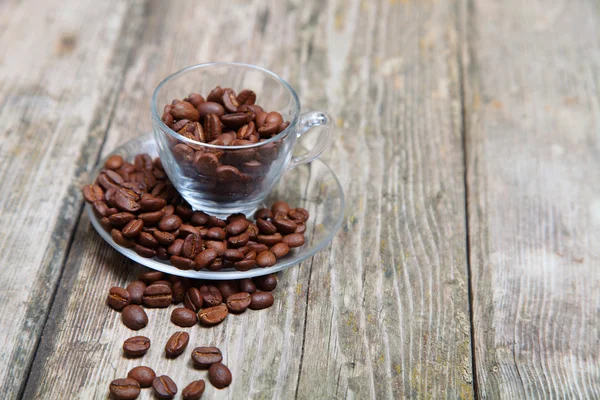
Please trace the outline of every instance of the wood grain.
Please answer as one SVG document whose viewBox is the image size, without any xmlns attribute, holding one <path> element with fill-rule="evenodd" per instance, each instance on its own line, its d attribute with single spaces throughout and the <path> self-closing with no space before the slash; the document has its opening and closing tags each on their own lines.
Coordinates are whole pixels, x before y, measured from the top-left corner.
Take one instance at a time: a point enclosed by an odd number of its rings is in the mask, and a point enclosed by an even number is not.
<svg viewBox="0 0 600 400">
<path fill-rule="evenodd" d="M 70 243 L 81 206 L 80 185 L 95 162 L 108 124 L 127 59 L 128 49 L 120 45 L 131 36 L 131 29 L 121 24 L 128 6 L 124 3 L 115 1 L 101 2 L 67 0 L 58 8 L 50 2 L 24 1 L 0 4 L 0 109 L 0 213 L 3 227 L 0 231 L 0 389 L 5 398 L 16 398 L 23 388 Z"/>
<path fill-rule="evenodd" d="M 558 1 L 480 1 L 469 1 L 464 25 L 466 34 L 465 65 L 468 165 L 468 194 L 475 347 L 479 393 L 481 398 L 600 398 L 600 377 L 598 344 L 600 340 L 600 257 L 596 248 L 600 238 L 600 157 L 598 140 L 600 51 L 598 44 L 600 15 L 597 3 L 591 1 L 574 3 Z"/>
<path fill-rule="evenodd" d="M 461 132 L 456 3 L 389 1 L 330 1 L 325 8 L 320 1 L 256 1 L 240 3 L 216 1 L 178 3 L 176 11 L 168 2 L 152 1 L 144 3 L 143 31 L 135 46 L 102 153 L 150 128 L 149 99 L 155 85 L 168 74 L 190 64 L 216 60 L 251 62 L 276 71 L 296 87 L 305 106 L 325 109 L 336 115 L 341 128 L 327 158 L 346 187 L 348 204 L 344 227 L 332 244 L 311 260 L 282 274 L 275 307 L 267 311 L 244 314 L 210 330 L 192 327 L 193 343 L 214 344 L 224 349 L 235 380 L 230 388 L 219 392 L 210 387 L 207 395 L 212 398 L 440 398 L 471 398 L 473 394 L 470 358 L 462 139 Z M 142 362 L 174 377 L 181 389 L 188 381 L 205 376 L 188 367 L 188 360 L 166 360 L 161 354 L 162 343 L 174 329 L 165 310 L 150 311 L 151 324 L 143 331 L 157 346 L 141 362 L 121 358 L 121 344 L 131 333 L 103 303 L 109 286 L 126 284 L 140 271 L 100 241 L 83 215 L 61 283 L 25 393 L 25 398 L 54 398 L 65 393 L 84 399 L 107 397 L 108 383 Z M 150 398 L 149 390 L 140 398 Z"/>
</svg>

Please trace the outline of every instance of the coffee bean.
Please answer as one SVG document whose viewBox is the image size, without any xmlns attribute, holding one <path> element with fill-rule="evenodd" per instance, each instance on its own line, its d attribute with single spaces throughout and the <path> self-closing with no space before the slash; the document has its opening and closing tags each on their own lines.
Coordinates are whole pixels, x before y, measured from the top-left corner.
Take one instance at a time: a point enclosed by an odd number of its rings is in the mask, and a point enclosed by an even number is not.
<svg viewBox="0 0 600 400">
<path fill-rule="evenodd" d="M 93 210 L 96 216 L 100 217 L 98 218 L 104 217 L 108 217 L 113 214 L 109 209 L 108 205 L 103 201 L 99 200 L 92 202 L 92 204 Z"/>
<path fill-rule="evenodd" d="M 250 224 L 249 221 L 244 218 L 237 218 L 227 225 L 225 229 L 226 233 L 231 236 L 236 236 L 246 231 Z"/>
<path fill-rule="evenodd" d="M 282 239 L 283 239 L 281 234 L 277 232 L 277 233 L 270 235 L 258 235 L 257 240 L 260 243 L 264 244 L 268 246 L 272 246 L 282 241 Z"/>
<path fill-rule="evenodd" d="M 276 233 L 277 231 L 277 227 L 272 222 L 262 219 L 257 219 L 256 221 L 256 225 L 258 228 L 261 234 L 266 235 L 272 235 Z"/>
<path fill-rule="evenodd" d="M 197 322 L 197 317 L 195 312 L 187 308 L 182 307 L 180 308 L 175 308 L 172 312 L 171 317 L 171 321 L 176 325 L 183 327 L 189 327 L 194 326 Z"/>
<path fill-rule="evenodd" d="M 249 306 L 250 309 L 257 310 L 267 308 L 273 305 L 274 299 L 273 295 L 269 292 L 256 292 L 251 294 L 251 302 Z"/>
<path fill-rule="evenodd" d="M 110 222 L 108 217 L 102 217 L 100 220 L 100 224 L 104 230 L 110 232 L 113 228 L 112 224 Z"/>
<path fill-rule="evenodd" d="M 259 209 L 255 212 L 254 217 L 256 220 L 261 219 L 267 220 L 273 218 L 273 213 L 270 209 L 266 208 L 262 208 L 260 209 Z"/>
<path fill-rule="evenodd" d="M 256 99 L 256 93 L 253 91 L 248 89 L 244 89 L 238 94 L 236 98 L 237 102 L 241 105 L 252 105 L 255 103 Z"/>
<path fill-rule="evenodd" d="M 220 104 L 222 102 L 222 98 L 223 90 L 220 86 L 216 86 L 209 94 L 206 99 L 208 100 L 206 101 L 211 101 L 216 102 Z"/>
<path fill-rule="evenodd" d="M 95 184 L 91 184 L 93 185 L 88 185 L 83 188 L 82 191 L 85 201 L 89 203 L 93 203 L 95 201 L 99 201 L 103 199 L 103 195 L 104 195 L 103 191 L 101 187 Z"/>
<path fill-rule="evenodd" d="M 236 97 L 237 97 L 235 91 L 234 91 L 230 89 L 225 89 L 223 92 L 222 99 L 222 103 L 227 111 L 231 113 L 235 113 L 240 105 L 237 100 Z"/>
<path fill-rule="evenodd" d="M 173 147 L 172 151 L 174 155 L 178 160 L 186 162 L 191 162 L 194 152 L 192 148 L 187 145 L 183 143 L 179 143 Z"/>
<path fill-rule="evenodd" d="M 148 318 L 143 308 L 138 305 L 134 305 L 130 304 L 123 309 L 121 315 L 123 323 L 129 328 L 133 330 L 138 330 L 144 328 L 148 323 Z"/>
<path fill-rule="evenodd" d="M 151 368 L 144 366 L 138 366 L 130 370 L 127 375 L 128 378 L 136 380 L 142 388 L 146 388 L 151 386 L 153 380 L 156 376 L 155 372 Z"/>
<path fill-rule="evenodd" d="M 196 312 L 202 308 L 203 304 L 203 299 L 199 289 L 193 287 L 189 287 L 184 297 L 184 306 L 189 309 Z"/>
<path fill-rule="evenodd" d="M 173 293 L 173 303 L 176 304 L 180 303 L 183 301 L 185 294 L 187 290 L 187 285 L 184 281 L 180 280 L 178 280 L 173 283 L 172 291 Z"/>
<path fill-rule="evenodd" d="M 284 243 L 280 242 L 271 247 L 270 251 L 274 254 L 277 259 L 281 258 L 288 254 L 290 250 L 289 246 Z"/>
<path fill-rule="evenodd" d="M 205 102 L 205 100 L 203 96 L 197 93 L 193 93 L 189 95 L 188 96 L 186 101 L 187 101 L 197 108 L 199 105 Z"/>
<path fill-rule="evenodd" d="M 190 120 L 186 119 L 182 119 L 176 122 L 175 122 L 172 128 L 174 131 L 179 132 L 183 129 L 187 127 L 187 126 L 190 122 Z"/>
<path fill-rule="evenodd" d="M 122 247 L 129 248 L 134 247 L 136 243 L 132 241 L 125 238 L 121 231 L 119 231 L 116 229 L 112 229 L 111 232 L 111 237 L 115 243 Z"/>
<path fill-rule="evenodd" d="M 255 267 L 256 263 L 255 259 L 244 259 L 234 263 L 234 268 L 239 271 L 247 271 Z"/>
<path fill-rule="evenodd" d="M 231 295 L 239 292 L 238 286 L 236 281 L 232 280 L 228 280 L 230 281 L 219 281 L 215 284 L 219 290 L 221 294 L 223 299 L 226 299 Z"/>
<path fill-rule="evenodd" d="M 103 169 L 98 176 L 98 182 L 103 189 L 106 190 L 112 187 L 117 189 L 124 181 L 122 176 L 116 172 L 108 169 Z"/>
<path fill-rule="evenodd" d="M 177 230 L 181 225 L 183 222 L 179 216 L 175 215 L 168 215 L 170 216 L 165 216 L 160 220 L 158 224 L 158 228 L 162 231 L 168 231 L 168 232 Z"/>
<path fill-rule="evenodd" d="M 128 291 L 122 288 L 118 287 L 113 287 L 109 290 L 109 294 L 107 298 L 107 304 L 112 308 L 119 311 L 128 305 L 130 301 L 130 295 Z"/>
<path fill-rule="evenodd" d="M 202 324 L 209 325 L 214 325 L 218 324 L 224 320 L 227 316 L 228 312 L 227 306 L 223 304 L 218 305 L 213 307 L 205 308 L 198 312 L 198 318 Z"/>
<path fill-rule="evenodd" d="M 109 388 L 111 395 L 117 400 L 130 400 L 135 399 L 139 396 L 140 392 L 140 384 L 136 380 L 129 378 L 123 379 L 116 379 L 111 382 Z"/>
<path fill-rule="evenodd" d="M 154 282 L 150 285 L 165 285 L 167 286 L 172 290 L 173 283 L 169 280 L 168 281 L 168 276 L 166 276 L 162 279 Z"/>
<path fill-rule="evenodd" d="M 195 258 L 195 260 L 196 266 L 198 270 L 201 269 L 205 268 L 216 259 L 217 255 L 218 255 L 216 250 L 214 249 L 208 248 L 199 253 Z"/>
<path fill-rule="evenodd" d="M 146 193 L 141 196 L 141 200 L 139 202 L 142 211 L 149 212 L 153 212 L 158 211 L 162 209 L 166 206 L 166 200 L 159 197 L 155 197 L 150 194 Z"/>
<path fill-rule="evenodd" d="M 167 253 L 173 256 L 179 256 L 182 252 L 184 241 L 183 239 L 175 239 L 173 243 L 167 248 Z"/>
<path fill-rule="evenodd" d="M 199 290 L 205 307 L 209 307 L 216 306 L 222 303 L 223 298 L 218 288 L 212 285 L 202 285 Z"/>
<path fill-rule="evenodd" d="M 136 218 L 134 214 L 126 212 L 121 212 L 114 214 L 109 217 L 109 220 L 112 225 L 118 228 L 122 228 L 128 224 L 130 222 Z"/>
<path fill-rule="evenodd" d="M 175 236 L 171 233 L 157 230 L 153 232 L 154 237 L 160 245 L 165 246 L 170 246 L 175 240 Z"/>
<path fill-rule="evenodd" d="M 175 207 L 175 214 L 179 216 L 182 220 L 189 220 L 193 214 L 194 213 L 192 209 L 189 205 L 185 204 L 180 204 Z"/>
<path fill-rule="evenodd" d="M 259 253 L 256 258 L 256 264 L 261 267 L 269 267 L 275 265 L 276 262 L 276 258 L 274 254 L 269 251 L 264 251 L 260 253 Z"/>
<path fill-rule="evenodd" d="M 273 223 L 281 233 L 286 234 L 294 233 L 295 232 L 297 228 L 297 224 L 293 221 L 289 219 L 279 218 L 275 218 L 273 222 Z"/>
<path fill-rule="evenodd" d="M 198 121 L 199 117 L 199 113 L 197 109 L 190 103 L 186 101 L 180 101 L 172 106 L 170 113 L 176 120 L 187 119 L 191 121 Z"/>
<path fill-rule="evenodd" d="M 167 253 L 167 252 L 166 248 L 161 246 L 156 249 L 156 257 L 160 259 L 161 260 L 169 260 L 170 257 L 169 256 Z"/>
<path fill-rule="evenodd" d="M 219 117 L 224 116 L 225 111 L 222 105 L 218 103 L 210 101 L 207 101 L 196 107 L 199 112 L 199 117 L 202 119 L 209 114 L 213 114 Z"/>
<path fill-rule="evenodd" d="M 213 227 L 208 230 L 208 231 L 206 235 L 206 238 L 212 240 L 224 240 L 226 237 L 226 231 L 219 227 Z"/>
<path fill-rule="evenodd" d="M 239 248 L 245 246 L 248 242 L 250 238 L 249 237 L 248 233 L 245 232 L 237 236 L 233 236 L 228 238 L 228 243 L 230 247 L 235 248 Z"/>
<path fill-rule="evenodd" d="M 171 399 L 174 397 L 178 390 L 176 385 L 171 378 L 165 375 L 156 377 L 153 381 L 152 385 L 154 392 L 158 398 L 163 399 Z"/>
<path fill-rule="evenodd" d="M 179 229 L 180 233 L 180 237 L 184 238 L 188 236 L 189 235 L 195 235 L 200 236 L 200 233 L 198 229 L 191 225 L 187 224 L 182 224 Z"/>
<path fill-rule="evenodd" d="M 295 232 L 298 233 L 302 234 L 305 233 L 306 229 L 306 224 L 304 223 L 299 223 L 298 225 L 297 223 L 297 228 Z"/>
<path fill-rule="evenodd" d="M 141 232 L 138 238 L 140 246 L 141 245 L 150 248 L 154 248 L 158 247 L 159 244 L 152 234 L 145 232 Z"/>
<path fill-rule="evenodd" d="M 241 313 L 245 311 L 249 307 L 251 300 L 251 295 L 246 292 L 241 292 L 239 293 L 233 294 L 228 297 L 226 301 L 226 304 L 230 312 L 235 313 Z"/>
<path fill-rule="evenodd" d="M 190 270 L 195 268 L 195 262 L 192 260 L 184 257 L 178 256 L 171 256 L 169 259 L 172 265 L 177 268 L 183 270 Z"/>
<path fill-rule="evenodd" d="M 182 255 L 187 258 L 194 259 L 202 250 L 202 241 L 199 235 L 192 234 L 185 237 L 184 244 L 182 250 Z"/>
<path fill-rule="evenodd" d="M 232 376 L 230 371 L 227 366 L 221 363 L 214 363 L 209 369 L 208 373 L 209 379 L 212 385 L 218 389 L 222 389 L 230 385 L 232 381 Z"/>
<path fill-rule="evenodd" d="M 257 254 L 261 252 L 269 250 L 269 248 L 267 245 L 260 243 L 258 244 L 250 244 L 249 246 L 251 250 L 256 252 Z"/>
<path fill-rule="evenodd" d="M 165 275 L 163 272 L 157 271 L 149 271 L 144 273 L 143 273 L 138 276 L 138 280 L 142 281 L 148 285 L 160 280 L 164 279 Z"/>
<path fill-rule="evenodd" d="M 271 210 L 273 214 L 274 215 L 280 212 L 286 214 L 290 211 L 290 207 L 288 203 L 284 201 L 278 201 L 272 204 Z"/>
<path fill-rule="evenodd" d="M 138 305 L 142 304 L 143 294 L 146 288 L 146 284 L 142 281 L 138 280 L 139 281 L 134 281 L 129 284 L 126 289 L 130 296 L 129 299 L 131 304 L 138 304 Z"/>
<path fill-rule="evenodd" d="M 304 222 L 308 220 L 310 215 L 308 211 L 306 209 L 302 208 L 294 208 L 296 209 L 291 209 L 288 213 L 289 218 L 293 220 L 298 220 L 302 222 Z"/>
<path fill-rule="evenodd" d="M 191 357 L 195 366 L 201 368 L 209 368 L 213 364 L 218 363 L 222 361 L 222 353 L 218 348 L 214 347 L 196 347 L 192 352 Z"/>
<path fill-rule="evenodd" d="M 173 358 L 178 356 L 184 352 L 189 342 L 189 334 L 186 332 L 176 332 L 170 337 L 165 346 L 165 352 L 168 357 Z"/>
<path fill-rule="evenodd" d="M 198 212 L 194 212 L 189 222 L 195 226 L 199 226 L 204 225 L 208 222 L 208 214 L 205 213 L 200 211 L 196 211 Z"/>
<path fill-rule="evenodd" d="M 278 282 L 276 277 L 275 274 L 269 274 L 262 276 L 256 277 L 255 276 L 254 281 L 258 289 L 269 292 L 274 290 L 276 287 Z"/>
<path fill-rule="evenodd" d="M 244 256 L 245 259 L 254 260 L 256 260 L 257 254 L 255 251 L 249 250 Z"/>
<path fill-rule="evenodd" d="M 299 233 L 293 233 L 287 235 L 283 237 L 282 242 L 287 245 L 291 248 L 299 247 L 305 244 L 305 238 L 303 234 Z"/>
<path fill-rule="evenodd" d="M 198 380 L 192 382 L 184 388 L 182 392 L 183 400 L 200 400 L 205 390 L 205 380 Z"/>
<path fill-rule="evenodd" d="M 254 283 L 251 279 L 247 278 L 238 281 L 238 286 L 240 291 L 245 292 L 252 294 L 256 291 L 256 287 Z"/>
<path fill-rule="evenodd" d="M 114 199 L 115 205 L 119 210 L 127 212 L 134 213 L 141 209 L 140 205 L 134 200 L 126 195 L 124 191 L 119 189 L 115 192 Z"/>
<path fill-rule="evenodd" d="M 138 218 L 143 221 L 145 227 L 146 226 L 152 226 L 156 224 L 161 220 L 164 215 L 164 211 L 160 209 L 160 211 L 151 212 L 138 214 Z"/>
<path fill-rule="evenodd" d="M 223 258 L 227 261 L 234 262 L 239 261 L 244 259 L 244 254 L 240 251 L 236 249 L 229 249 L 227 250 L 226 250 L 223 256 Z"/>
<path fill-rule="evenodd" d="M 144 292 L 143 299 L 143 303 L 146 307 L 155 308 L 162 308 L 167 307 L 171 304 L 172 300 L 172 291 L 170 287 L 165 284 L 154 284 L 147 287 Z"/>
<path fill-rule="evenodd" d="M 219 181 L 228 183 L 231 182 L 236 182 L 242 179 L 242 175 L 239 170 L 235 167 L 230 165 L 219 165 L 216 170 L 217 177 Z"/>
<path fill-rule="evenodd" d="M 135 244 L 133 248 L 136 253 L 141 256 L 147 258 L 152 258 L 156 256 L 156 251 L 150 248 L 136 244 Z"/>
<path fill-rule="evenodd" d="M 144 355 L 149 349 L 151 345 L 150 339 L 144 336 L 136 336 L 126 339 L 123 345 L 123 350 L 126 355 L 130 357 L 138 357 Z"/>
<path fill-rule="evenodd" d="M 209 114 L 204 117 L 204 129 L 206 137 L 208 141 L 212 141 L 216 139 L 222 132 L 222 124 L 218 115 L 214 114 Z"/>
<path fill-rule="evenodd" d="M 139 219 L 136 219 L 131 221 L 122 229 L 122 233 L 124 237 L 129 238 L 129 239 L 138 237 L 141 232 L 144 225 L 143 221 Z"/>
</svg>

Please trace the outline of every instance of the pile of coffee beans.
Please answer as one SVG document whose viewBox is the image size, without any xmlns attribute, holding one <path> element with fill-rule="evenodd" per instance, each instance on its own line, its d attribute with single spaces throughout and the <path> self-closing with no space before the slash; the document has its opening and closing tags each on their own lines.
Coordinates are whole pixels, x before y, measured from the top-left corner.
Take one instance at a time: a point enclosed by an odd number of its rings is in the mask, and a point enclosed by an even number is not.
<svg viewBox="0 0 600 400">
<path fill-rule="evenodd" d="M 148 154 L 138 154 L 131 163 L 125 162 L 122 157 L 115 155 L 108 158 L 94 183 L 83 188 L 84 199 L 91 205 L 103 228 L 109 232 L 114 242 L 121 246 L 132 249 L 142 257 L 170 260 L 172 265 L 183 270 L 197 270 L 206 269 L 216 271 L 226 268 L 234 268 L 240 271 L 246 271 L 252 268 L 273 266 L 279 258 L 287 256 L 291 248 L 302 246 L 305 242 L 304 234 L 309 214 L 304 208 L 293 208 L 283 201 L 276 201 L 271 208 L 258 209 L 254 216 L 255 220 L 250 220 L 243 214 L 233 214 L 224 220 L 193 209 L 177 192 L 165 173 L 160 160 L 151 158 Z M 156 288 L 156 293 L 146 293 L 147 301 L 156 303 L 169 302 Z M 112 302 L 123 302 L 123 297 L 115 292 Z"/>
<path fill-rule="evenodd" d="M 216 86 L 206 98 L 195 92 L 182 100 L 176 99 L 164 107 L 162 119 L 166 125 L 181 136 L 196 142 L 228 147 L 233 146 L 245 147 L 265 141 L 280 133 L 290 125 L 290 121 L 285 121 L 280 113 L 275 111 L 268 112 L 255 103 L 257 96 L 252 90 L 244 89 L 238 95 L 233 89 Z M 273 165 L 281 166 L 276 161 L 280 158 L 279 149 L 282 144 L 281 140 L 272 141 L 263 145 L 239 149 L 221 149 L 183 141 L 166 134 L 168 146 L 179 166 L 181 173 L 193 182 L 196 187 L 211 195 L 213 199 L 226 198 L 232 200 L 240 200 L 263 189 L 265 178 Z"/>
<path fill-rule="evenodd" d="M 129 328 L 136 331 L 146 327 L 149 321 L 144 308 L 162 308 L 183 303 L 183 307 L 174 308 L 171 313 L 171 322 L 179 327 L 188 328 L 200 323 L 201 326 L 209 327 L 223 322 L 229 314 L 240 314 L 248 309 L 257 310 L 268 308 L 274 304 L 273 290 L 277 287 L 277 279 L 274 274 L 248 279 L 211 282 L 193 280 L 165 274 L 158 271 L 150 271 L 142 274 L 125 288 L 117 287 L 110 288 L 106 301 L 107 305 L 115 310 L 120 311 L 122 322 Z M 176 383 L 166 375 L 159 376 L 148 366 L 138 366 L 129 371 L 127 378 L 114 380 L 108 389 L 115 399 L 136 399 L 141 392 L 141 388 L 152 387 L 157 397 L 163 399 L 172 399 L 178 391 Z M 194 367 L 208 370 L 208 379 L 214 387 L 221 389 L 231 385 L 232 375 L 227 366 L 222 363 L 222 352 L 216 347 L 202 346 L 192 349 L 191 356 Z M 185 352 L 190 342 L 190 334 L 184 331 L 178 331 L 165 341 L 164 352 L 166 358 L 177 358 Z M 137 335 L 126 339 L 123 344 L 123 353 L 126 357 L 135 358 L 143 357 L 151 348 L 151 338 Z M 205 381 L 197 380 L 186 386 L 182 393 L 184 399 L 200 399 L 205 389 Z"/>
</svg>

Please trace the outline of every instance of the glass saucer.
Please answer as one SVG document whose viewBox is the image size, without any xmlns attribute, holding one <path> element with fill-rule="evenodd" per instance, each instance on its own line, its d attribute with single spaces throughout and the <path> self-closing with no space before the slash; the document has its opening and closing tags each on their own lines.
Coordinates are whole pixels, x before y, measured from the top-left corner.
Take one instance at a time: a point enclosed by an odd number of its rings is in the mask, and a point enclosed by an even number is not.
<svg viewBox="0 0 600 400">
<path fill-rule="evenodd" d="M 106 242 L 126 257 L 149 268 L 173 275 L 197 279 L 218 280 L 239 279 L 260 276 L 284 270 L 310 257 L 327 245 L 339 229 L 343 219 L 345 206 L 344 193 L 338 178 L 325 162 L 316 159 L 312 163 L 301 165 L 287 171 L 267 199 L 263 207 L 278 200 L 284 200 L 294 207 L 302 207 L 308 210 L 310 214 L 305 234 L 306 242 L 303 246 L 291 250 L 288 255 L 280 259 L 274 266 L 265 268 L 255 268 L 248 271 L 238 271 L 232 268 L 226 268 L 219 271 L 199 270 L 181 270 L 171 265 L 169 261 L 141 257 L 132 250 L 117 245 L 112 239 L 110 233 L 102 228 L 90 205 L 86 203 L 86 211 L 95 229 Z M 148 134 L 132 140 L 119 147 L 108 156 L 117 154 L 130 161 L 138 153 L 147 153 L 153 157 L 157 157 L 157 149 L 152 135 Z M 91 174 L 95 178 L 102 168 L 106 159 L 102 159 Z"/>
</svg>

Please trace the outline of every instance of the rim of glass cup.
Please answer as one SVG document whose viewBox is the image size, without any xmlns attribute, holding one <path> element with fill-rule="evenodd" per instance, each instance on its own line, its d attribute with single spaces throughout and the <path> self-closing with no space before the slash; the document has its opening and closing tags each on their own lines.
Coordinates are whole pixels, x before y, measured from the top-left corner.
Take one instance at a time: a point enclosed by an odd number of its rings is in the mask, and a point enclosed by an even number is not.
<svg viewBox="0 0 600 400">
<path fill-rule="evenodd" d="M 153 120 L 160 125 L 163 131 L 179 141 L 196 146 L 201 146 L 209 148 L 229 150 L 244 149 L 260 147 L 281 139 L 287 136 L 290 132 L 294 131 L 300 116 L 300 104 L 298 96 L 291 86 L 282 78 L 273 72 L 264 68 L 251 64 L 231 62 L 210 62 L 189 66 L 171 74 L 161 81 L 153 92 L 151 103 L 151 112 Z M 293 109 L 293 116 L 292 120 L 287 128 L 273 137 L 261 142 L 240 146 L 228 146 L 205 143 L 190 139 L 183 136 L 174 131 L 166 125 L 158 114 L 157 102 L 158 94 L 164 85 L 170 80 L 191 70 L 207 68 L 216 66 L 224 66 L 245 67 L 260 71 L 269 75 L 274 78 L 288 90 L 292 96 L 294 102 Z"/>
</svg>

